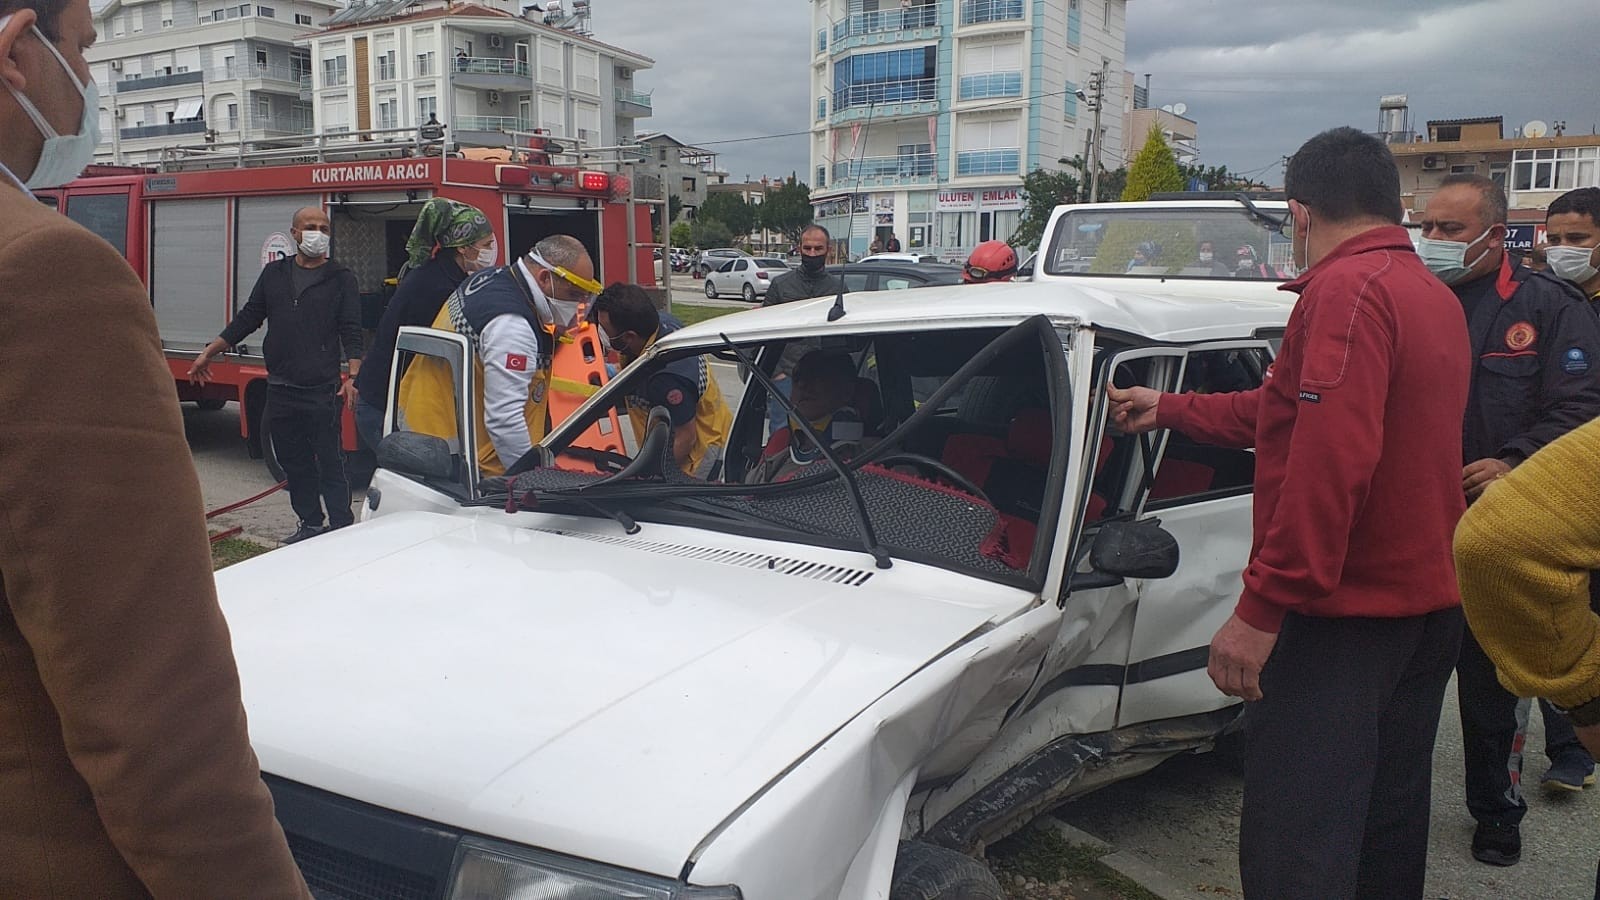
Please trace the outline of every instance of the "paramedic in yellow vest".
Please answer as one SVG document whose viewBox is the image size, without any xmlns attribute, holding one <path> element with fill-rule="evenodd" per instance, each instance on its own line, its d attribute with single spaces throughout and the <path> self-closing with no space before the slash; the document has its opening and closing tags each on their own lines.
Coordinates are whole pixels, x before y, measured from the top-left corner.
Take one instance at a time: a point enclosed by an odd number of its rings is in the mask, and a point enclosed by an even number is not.
<svg viewBox="0 0 1600 900">
<path fill-rule="evenodd" d="M 673 427 L 673 454 L 685 474 L 705 480 L 718 472 L 733 419 L 703 354 L 666 363 L 628 396 L 628 412 L 637 437 L 642 441 L 651 408 L 659 405 L 668 409 Z M 657 339 L 682 327 L 676 319 L 659 312 L 641 287 L 615 282 L 598 295 L 591 314 L 626 365 L 645 353 Z"/>
<path fill-rule="evenodd" d="M 447 300 L 432 327 L 466 336 L 474 350 L 476 375 L 474 405 L 480 474 L 485 477 L 500 475 L 542 439 L 546 432 L 551 363 L 556 340 L 579 323 L 580 312 L 599 290 L 591 257 L 579 241 L 567 236 L 553 236 L 538 242 L 530 253 L 509 266 L 481 271 L 468 278 Z M 456 438 L 453 380 L 447 366 L 440 360 L 420 358 L 410 366 L 400 384 L 399 411 L 406 430 L 434 435 L 448 440 Z"/>
</svg>

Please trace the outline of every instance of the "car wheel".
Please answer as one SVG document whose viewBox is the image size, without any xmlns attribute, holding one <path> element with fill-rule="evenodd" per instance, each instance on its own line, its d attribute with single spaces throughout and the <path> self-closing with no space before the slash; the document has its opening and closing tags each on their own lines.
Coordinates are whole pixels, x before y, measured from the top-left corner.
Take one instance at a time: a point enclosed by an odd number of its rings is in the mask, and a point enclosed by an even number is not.
<svg viewBox="0 0 1600 900">
<path fill-rule="evenodd" d="M 743 287 L 742 292 L 743 298 L 745 302 L 750 303 L 756 302 L 757 298 L 756 292 L 752 284 L 746 283 Z"/>
<path fill-rule="evenodd" d="M 708 277 L 705 282 L 704 289 L 705 296 L 709 299 L 718 299 L 718 293 L 712 281 Z"/>
<path fill-rule="evenodd" d="M 200 410 L 207 411 L 215 411 L 223 409 L 228 401 L 220 398 L 205 398 L 195 401 L 196 405 Z"/>
<path fill-rule="evenodd" d="M 975 859 L 955 851 L 921 842 L 904 841 L 899 844 L 890 887 L 889 900 L 1005 900 L 1005 893 L 989 869 Z"/>
</svg>

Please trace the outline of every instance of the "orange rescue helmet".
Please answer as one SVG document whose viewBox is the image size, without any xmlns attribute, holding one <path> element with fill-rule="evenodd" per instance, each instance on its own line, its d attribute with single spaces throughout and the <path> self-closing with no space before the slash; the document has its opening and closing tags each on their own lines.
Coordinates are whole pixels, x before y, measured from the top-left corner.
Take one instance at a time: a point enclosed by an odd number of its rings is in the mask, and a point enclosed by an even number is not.
<svg viewBox="0 0 1600 900">
<path fill-rule="evenodd" d="M 963 281 L 970 284 L 1011 280 L 1018 268 L 1018 258 L 1016 252 L 1005 242 L 998 240 L 990 240 L 979 244 L 973 251 L 963 267 Z"/>
</svg>

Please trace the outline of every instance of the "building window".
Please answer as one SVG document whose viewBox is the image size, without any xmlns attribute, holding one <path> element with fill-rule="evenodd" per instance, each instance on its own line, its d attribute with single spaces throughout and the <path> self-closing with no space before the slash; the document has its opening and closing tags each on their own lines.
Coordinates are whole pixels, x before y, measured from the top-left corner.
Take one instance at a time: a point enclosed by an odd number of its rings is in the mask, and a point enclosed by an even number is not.
<svg viewBox="0 0 1600 900">
<path fill-rule="evenodd" d="M 397 77 L 396 54 L 395 50 L 387 50 L 379 55 L 376 60 L 377 80 L 384 81 L 393 80 Z"/>
<path fill-rule="evenodd" d="M 324 87 L 341 86 L 348 84 L 348 61 L 346 56 L 342 54 L 323 60 L 324 82 Z"/>
<path fill-rule="evenodd" d="M 390 98 L 380 99 L 378 103 L 378 128 L 383 129 L 392 129 L 398 127 L 398 100 L 390 96 Z"/>
<path fill-rule="evenodd" d="M 834 67 L 834 111 L 839 112 L 853 107 L 885 102 L 924 101 L 936 99 L 937 81 L 937 48 L 931 45 L 926 47 L 858 54 L 837 62 Z"/>
<path fill-rule="evenodd" d="M 276 16 L 275 9 L 271 7 L 261 6 L 256 6 L 256 12 L 257 16 L 265 18 L 275 18 Z"/>
<path fill-rule="evenodd" d="M 1568 191 L 1576 188 L 1600 186 L 1600 147 L 1580 147 L 1519 150 L 1515 151 L 1512 167 L 1512 191 L 1544 190 Z"/>
<path fill-rule="evenodd" d="M 418 53 L 416 57 L 416 76 L 421 77 L 428 77 L 437 74 L 437 55 L 435 51 L 429 51 L 424 53 Z"/>
<path fill-rule="evenodd" d="M 684 193 L 692 193 L 696 191 L 697 187 L 697 178 L 685 176 L 682 180 L 681 188 Z"/>
<path fill-rule="evenodd" d="M 1489 176 L 1494 183 L 1504 192 L 1508 186 L 1508 164 L 1502 162 L 1500 163 L 1491 163 Z"/>
<path fill-rule="evenodd" d="M 825 119 L 827 114 L 827 97 L 819 97 L 817 100 L 816 115 L 816 119 L 820 121 Z"/>
<path fill-rule="evenodd" d="M 1105 0 L 1103 12 L 1103 29 L 1108 32 L 1112 29 L 1112 0 Z"/>
<path fill-rule="evenodd" d="M 1477 169 L 1476 165 L 1468 164 L 1466 165 L 1451 165 L 1450 170 L 1451 174 L 1475 174 Z"/>
<path fill-rule="evenodd" d="M 816 51 L 819 53 L 827 51 L 827 29 L 819 29 L 817 33 Z"/>
<path fill-rule="evenodd" d="M 1020 173 L 1019 119 L 1015 118 L 964 120 L 959 125 L 959 148 L 956 161 L 957 176 L 1004 174 L 1016 174 Z"/>
<path fill-rule="evenodd" d="M 224 130 L 234 130 L 239 117 L 239 108 L 237 102 L 229 102 L 226 107 L 226 122 L 224 126 Z"/>
<path fill-rule="evenodd" d="M 1021 20 L 1024 16 L 1024 0 L 962 0 L 960 14 L 960 24 L 967 25 L 994 22 Z"/>
<path fill-rule="evenodd" d="M 970 44 L 964 46 L 961 55 L 961 75 L 957 99 L 964 100 L 1017 96 L 1022 94 L 1021 44 L 1016 42 Z"/>
<path fill-rule="evenodd" d="M 1064 100 L 1064 114 L 1067 119 L 1075 119 L 1077 115 L 1078 103 L 1076 91 L 1080 88 L 1075 82 L 1069 81 L 1065 83 Z"/>
<path fill-rule="evenodd" d="M 298 25 L 311 26 L 313 23 L 312 18 L 309 14 L 296 13 L 294 17 L 295 24 Z"/>
<path fill-rule="evenodd" d="M 258 119 L 263 120 L 270 118 L 272 112 L 270 98 L 264 97 L 257 97 L 255 105 L 255 115 Z"/>
<path fill-rule="evenodd" d="M 268 68 L 269 60 L 269 56 L 267 50 L 255 50 L 255 61 L 258 72 L 263 72 Z"/>
<path fill-rule="evenodd" d="M 172 19 L 168 18 L 162 20 L 161 27 L 165 29 L 173 27 L 174 23 Z"/>
<path fill-rule="evenodd" d="M 826 166 L 817 166 L 815 173 L 815 187 L 821 188 L 826 186 L 827 181 L 826 176 Z"/>
<path fill-rule="evenodd" d="M 419 96 L 417 99 L 417 121 L 419 124 L 426 123 L 430 117 L 437 116 L 437 98 L 432 96 Z"/>
</svg>

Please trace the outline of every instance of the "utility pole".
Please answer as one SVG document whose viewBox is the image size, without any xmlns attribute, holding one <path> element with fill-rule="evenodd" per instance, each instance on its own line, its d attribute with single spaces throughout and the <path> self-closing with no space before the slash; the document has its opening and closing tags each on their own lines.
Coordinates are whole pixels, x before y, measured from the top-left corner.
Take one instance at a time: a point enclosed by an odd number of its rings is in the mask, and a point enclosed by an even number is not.
<svg viewBox="0 0 1600 900">
<path fill-rule="evenodd" d="M 1101 133 L 1101 119 L 1107 75 L 1108 61 L 1103 58 L 1100 70 L 1091 74 L 1089 104 L 1093 113 L 1091 140 L 1092 155 L 1090 160 L 1091 178 L 1089 203 L 1098 203 L 1098 189 L 1100 178 L 1102 147 Z"/>
</svg>

